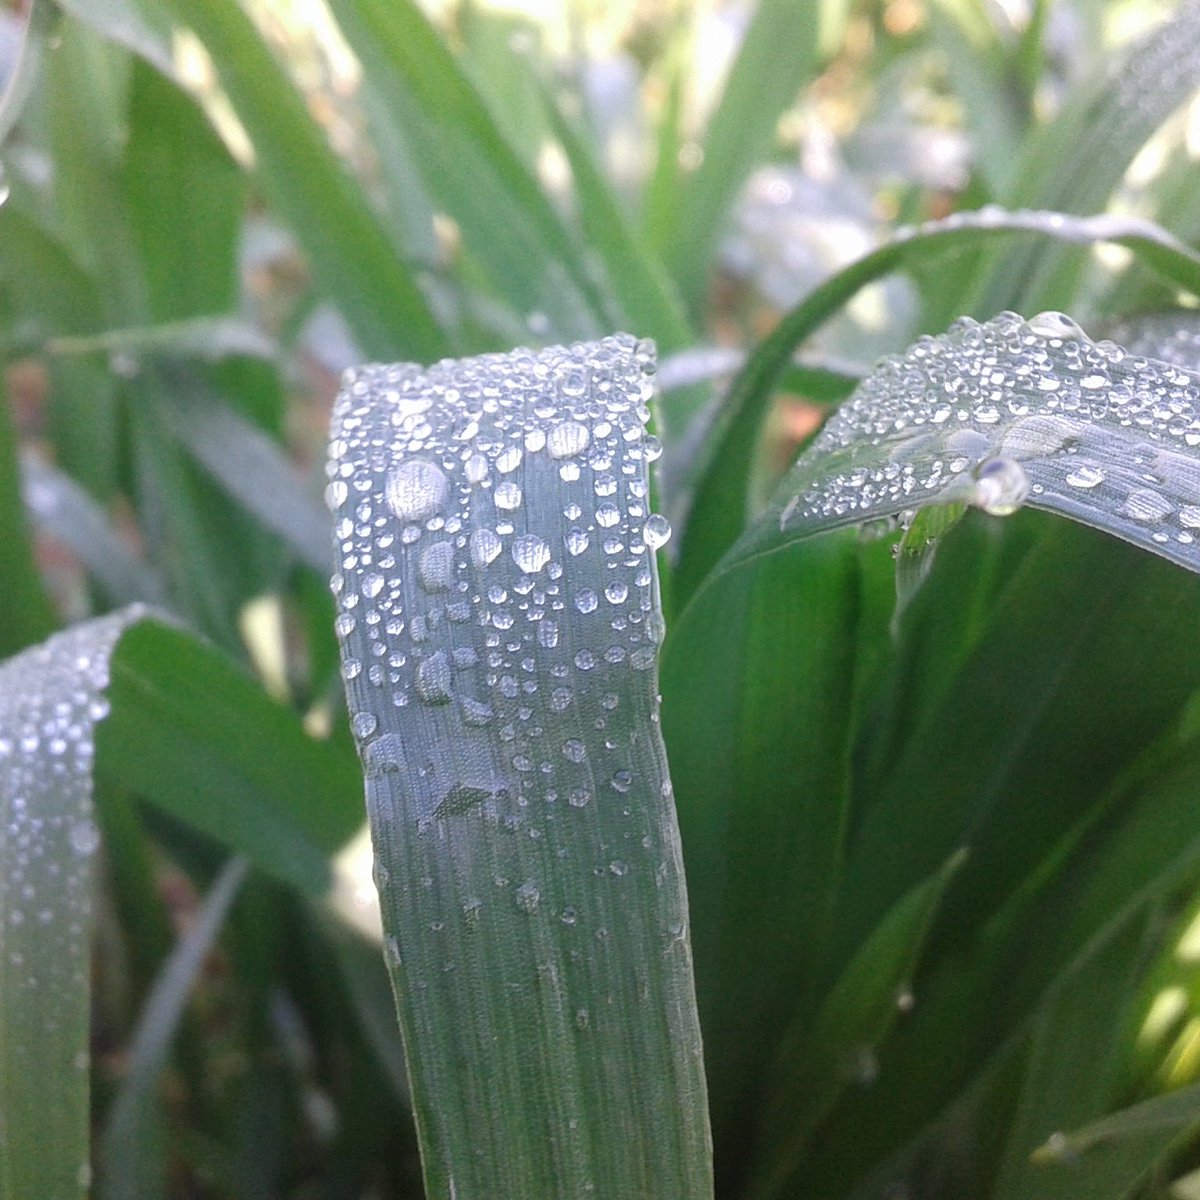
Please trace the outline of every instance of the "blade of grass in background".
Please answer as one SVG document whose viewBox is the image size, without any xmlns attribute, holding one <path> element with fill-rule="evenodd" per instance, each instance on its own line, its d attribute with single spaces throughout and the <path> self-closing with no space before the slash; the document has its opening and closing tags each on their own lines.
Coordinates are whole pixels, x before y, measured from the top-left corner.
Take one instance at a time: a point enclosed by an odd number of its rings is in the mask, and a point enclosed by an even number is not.
<svg viewBox="0 0 1200 1200">
<path fill-rule="evenodd" d="M 158 1087 L 171 1045 L 176 1035 L 195 979 L 213 947 L 248 870 L 247 860 L 234 856 L 222 869 L 185 934 L 180 938 L 158 975 L 151 993 L 142 1008 L 129 1053 L 129 1066 L 111 1108 L 101 1141 L 98 1196 L 103 1200 L 134 1200 L 166 1190 L 165 1172 L 160 1153 L 162 1110 Z"/>
<path fill-rule="evenodd" d="M 1080 89 L 1052 122 L 1026 144 L 1027 150 L 1013 172 L 1013 187 L 1003 199 L 1012 206 L 1032 206 L 1082 214 L 1102 211 L 1139 150 L 1164 121 L 1193 95 L 1200 84 L 1200 2 L 1181 0 L 1155 29 L 1132 45 L 1117 61 Z M 1084 259 L 1082 253 L 1019 246 L 1013 253 L 988 255 L 982 269 L 966 274 L 971 291 L 968 298 L 946 289 L 958 305 L 951 316 L 964 312 L 987 318 L 1002 309 L 1012 307 L 1032 311 L 1071 303 Z"/>
<path fill-rule="evenodd" d="M 304 733 L 299 717 L 272 699 L 219 653 L 190 634 L 155 621 L 143 621 L 127 633 L 112 660 L 108 695 L 111 711 L 97 733 L 98 767 L 105 778 L 146 799 L 190 826 L 249 858 L 259 869 L 310 896 L 321 897 L 329 885 L 329 856 L 349 838 L 361 822 L 356 767 L 345 745 L 317 742 Z M 270 755 L 261 754 L 263 744 L 273 747 Z"/>
<path fill-rule="evenodd" d="M 820 24 L 813 5 L 798 6 L 791 0 L 763 0 L 756 7 L 714 113 L 702 139 L 702 158 L 692 174 L 682 178 L 665 259 L 690 310 L 699 313 L 728 211 L 751 169 L 767 156 L 774 140 L 777 121 L 814 73 Z"/>
<path fill-rule="evenodd" d="M 587 269 L 580 243 L 564 225 L 542 186 L 513 150 L 482 99 L 424 13 L 410 0 L 333 0 L 330 6 L 342 31 L 398 127 L 398 133 L 412 149 L 430 195 L 457 223 L 468 251 L 481 264 L 496 294 L 526 320 L 532 316 L 563 338 L 595 334 L 617 315 L 607 311 L 604 296 Z"/>
<path fill-rule="evenodd" d="M 110 653 L 137 610 L 129 610 L 78 627 L 24 653 L 0 667 L 0 913 L 0 1112 L 0 1198 L 86 1196 L 89 1189 L 89 962 L 94 864 L 100 836 L 93 818 L 92 775 L 94 724 L 105 715 Z"/>
<path fill-rule="evenodd" d="M 0 592 L 0 657 L 7 657 L 47 636 L 54 627 L 54 614 L 44 589 L 34 556 L 21 494 L 21 480 L 15 434 L 7 394 L 0 388 L 0 526 L 5 532 L 0 541 L 0 578 L 6 581 Z"/>
<path fill-rule="evenodd" d="M 1189 290 L 1200 290 L 1200 256 L 1149 222 L 1105 217 L 1084 219 L 1043 212 L 1008 212 L 986 208 L 976 213 L 964 213 L 902 233 L 823 283 L 787 315 L 755 351 L 730 388 L 694 486 L 694 500 L 676 573 L 683 596 L 690 595 L 746 525 L 754 456 L 775 387 L 798 346 L 866 284 L 911 262 L 926 261 L 933 255 L 1020 232 L 1085 243 L 1103 239 L 1125 246 Z"/>
<path fill-rule="evenodd" d="M 603 342 L 437 365 L 367 368 L 348 379 L 335 410 L 329 484 L 339 565 L 334 581 L 351 723 L 363 757 L 389 964 L 405 1041 L 428 1192 L 467 1200 L 501 1195 L 712 1195 L 708 1124 L 679 841 L 657 714 L 656 646 L 663 636 L 653 552 L 670 531 L 647 509 L 651 346 L 623 335 Z"/>
<path fill-rule="evenodd" d="M 324 291 L 336 301 L 366 355 L 386 359 L 404 353 L 435 359 L 447 344 L 410 269 L 381 227 L 356 180 L 335 157 L 321 129 L 308 114 L 302 100 L 239 5 L 220 0 L 169 0 L 167 7 L 198 36 L 211 55 L 221 81 L 255 148 L 257 174 L 267 195 L 296 234 Z"/>
</svg>

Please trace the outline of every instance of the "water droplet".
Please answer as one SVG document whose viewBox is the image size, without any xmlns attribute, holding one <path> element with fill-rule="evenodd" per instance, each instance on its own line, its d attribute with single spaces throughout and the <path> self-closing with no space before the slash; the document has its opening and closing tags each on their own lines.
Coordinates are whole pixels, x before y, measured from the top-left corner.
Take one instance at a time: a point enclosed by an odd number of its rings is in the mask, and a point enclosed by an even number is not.
<svg viewBox="0 0 1200 1200">
<path fill-rule="evenodd" d="M 578 808 L 584 808 L 590 803 L 591 797 L 591 793 L 586 788 L 580 787 L 572 789 L 568 794 L 568 803 L 571 807 Z"/>
<path fill-rule="evenodd" d="M 376 730 L 378 724 L 375 715 L 368 711 L 363 710 L 355 713 L 351 719 L 351 725 L 354 735 L 361 740 L 370 737 Z"/>
<path fill-rule="evenodd" d="M 565 536 L 565 544 L 568 551 L 573 557 L 582 553 L 587 549 L 589 542 L 588 534 L 583 530 L 577 527 L 572 527 Z"/>
<path fill-rule="evenodd" d="M 450 541 L 439 541 L 426 546 L 418 555 L 417 570 L 418 582 L 423 589 L 428 592 L 446 591 L 450 588 L 453 580 L 454 546 Z"/>
<path fill-rule="evenodd" d="M 1028 320 L 1027 326 L 1030 331 L 1040 336 L 1068 340 L 1086 340 L 1086 335 L 1082 329 L 1073 319 L 1061 312 L 1051 310 L 1036 314 Z"/>
<path fill-rule="evenodd" d="M 1130 493 L 1121 507 L 1121 512 L 1132 519 L 1144 523 L 1156 523 L 1162 520 L 1173 511 L 1173 503 L 1159 493 L 1150 489 L 1137 489 Z"/>
<path fill-rule="evenodd" d="M 73 823 L 69 830 L 69 838 L 72 849 L 81 856 L 90 856 L 98 849 L 101 839 L 100 831 L 93 821 L 85 819 Z"/>
<path fill-rule="evenodd" d="M 348 496 L 348 489 L 346 483 L 339 479 L 329 483 L 325 492 L 325 497 L 327 505 L 331 510 L 335 510 L 345 503 Z"/>
<path fill-rule="evenodd" d="M 643 539 L 650 550 L 655 551 L 665 544 L 671 536 L 671 527 L 667 518 L 659 514 L 651 514 L 647 519 L 643 527 Z"/>
<path fill-rule="evenodd" d="M 628 595 L 628 587 L 623 581 L 615 580 L 607 585 L 605 589 L 605 595 L 610 604 L 619 604 L 624 602 Z"/>
<path fill-rule="evenodd" d="M 511 445 L 501 452 L 496 461 L 496 469 L 503 474 L 510 473 L 519 466 L 523 458 L 523 452 L 521 448 Z"/>
<path fill-rule="evenodd" d="M 385 489 L 385 499 L 393 512 L 402 522 L 417 522 L 433 515 L 441 509 L 447 499 L 448 485 L 445 475 L 434 463 L 418 459 L 401 463 L 388 474 Z"/>
<path fill-rule="evenodd" d="M 623 794 L 629 792 L 632 786 L 633 778 L 632 773 L 628 770 L 618 770 L 613 775 L 611 781 L 612 787 L 618 792 Z"/>
<path fill-rule="evenodd" d="M 570 761 L 576 763 L 581 763 L 587 758 L 587 748 L 583 741 L 572 738 L 564 741 L 561 748 L 563 756 Z"/>
<path fill-rule="evenodd" d="M 374 572 L 369 572 L 363 576 L 360 589 L 363 596 L 368 599 L 372 599 L 378 596 L 383 589 L 385 581 L 381 574 Z"/>
<path fill-rule="evenodd" d="M 577 922 L 577 912 L 573 907 L 567 906 L 561 911 L 560 918 L 562 924 L 568 927 L 573 927 Z"/>
<path fill-rule="evenodd" d="M 598 605 L 598 598 L 596 593 L 590 589 L 582 589 L 576 594 L 574 602 L 577 610 L 584 615 L 595 611 Z"/>
<path fill-rule="evenodd" d="M 451 666 L 446 654 L 439 650 L 422 661 L 416 670 L 415 687 L 419 699 L 428 704 L 445 704 L 451 699 Z"/>
<path fill-rule="evenodd" d="M 479 528 L 472 532 L 469 542 L 469 547 L 472 560 L 476 566 L 482 568 L 493 562 L 500 554 L 502 550 L 502 541 L 495 531 L 489 528 Z"/>
<path fill-rule="evenodd" d="M 464 471 L 465 477 L 469 483 L 478 484 L 487 477 L 488 471 L 487 459 L 481 454 L 475 453 L 469 456 L 464 465 Z"/>
<path fill-rule="evenodd" d="M 1000 516 L 1010 515 L 1019 509 L 1029 494 L 1030 484 L 1023 467 L 1013 459 L 997 458 L 984 463 L 979 467 L 971 495 L 971 503 L 990 514 Z"/>
<path fill-rule="evenodd" d="M 464 722 L 468 725 L 475 727 L 483 727 L 490 723 L 494 715 L 492 706 L 469 697 L 463 697 L 461 702 Z"/>
<path fill-rule="evenodd" d="M 516 903 L 519 910 L 530 915 L 534 914 L 538 911 L 541 895 L 540 890 L 532 881 L 521 884 L 516 890 L 515 895 Z"/>
<path fill-rule="evenodd" d="M 612 527 L 620 521 L 620 512 L 616 505 L 610 502 L 605 502 L 598 506 L 595 514 L 597 523 L 603 527 Z"/>
<path fill-rule="evenodd" d="M 586 449 L 590 441 L 590 435 L 587 427 L 576 421 L 568 420 L 559 423 L 552 428 L 547 436 L 546 445 L 550 457 L 557 459 L 571 458 L 580 454 Z"/>
<path fill-rule="evenodd" d="M 514 538 L 511 550 L 513 560 L 522 571 L 532 574 L 538 573 L 549 561 L 551 556 L 549 546 L 542 537 L 532 534 L 526 534 Z"/>
<path fill-rule="evenodd" d="M 506 481 L 497 485 L 493 495 L 496 508 L 506 511 L 513 511 L 520 507 L 522 500 L 522 492 L 520 487 L 510 481 Z"/>
<path fill-rule="evenodd" d="M 1065 480 L 1068 485 L 1078 489 L 1088 490 L 1100 485 L 1105 481 L 1105 475 L 1103 471 L 1095 467 L 1087 465 L 1080 465 L 1066 475 Z"/>
</svg>

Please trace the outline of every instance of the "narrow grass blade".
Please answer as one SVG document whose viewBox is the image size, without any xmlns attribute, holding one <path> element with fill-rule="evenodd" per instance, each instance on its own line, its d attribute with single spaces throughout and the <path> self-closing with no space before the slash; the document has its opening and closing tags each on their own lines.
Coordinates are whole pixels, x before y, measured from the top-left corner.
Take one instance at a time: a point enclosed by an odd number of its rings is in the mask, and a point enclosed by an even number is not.
<svg viewBox="0 0 1200 1200">
<path fill-rule="evenodd" d="M 60 18 L 60 14 L 52 0 L 33 0 L 29 6 L 18 60 L 10 71 L 0 99 L 0 143 L 6 141 L 21 117 L 27 102 L 39 79 L 46 50 L 55 26 Z"/>
<path fill-rule="evenodd" d="M 967 502 L 997 515 L 1007 515 L 1027 503 L 1101 529 L 1192 570 L 1200 569 L 1200 418 L 1200 378 L 1169 364 L 1131 356 L 1111 342 L 1092 342 L 1074 322 L 1060 313 L 1042 313 L 1028 321 L 1008 312 L 981 326 L 966 317 L 944 336 L 922 339 L 905 355 L 886 360 L 833 419 L 789 475 L 772 510 L 733 553 L 733 561 L 810 533 L 898 513 L 931 502 Z"/>
<path fill-rule="evenodd" d="M 774 1196 L 795 1170 L 807 1139 L 841 1094 L 851 1087 L 873 1084 L 878 1070 L 877 1049 L 913 1002 L 911 986 L 936 910 L 954 873 L 962 866 L 967 852 L 957 850 L 940 869 L 910 891 L 891 908 L 823 998 L 814 1017 L 807 1013 L 783 1035 L 774 1067 L 772 1095 L 767 1108 L 769 1156 L 760 1167 L 761 1177 L 750 1190 L 750 1196 Z"/>
<path fill-rule="evenodd" d="M 0 656 L 7 657 L 47 636 L 54 627 L 54 614 L 43 586 L 34 555 L 22 499 L 15 432 L 7 397 L 0 388 L 0 525 L 6 532 L 0 540 L 0 577 L 7 582 L 0 596 Z"/>
<path fill-rule="evenodd" d="M 703 139 L 703 158 L 692 176 L 684 182 L 676 220 L 666 261 L 688 306 L 698 310 L 729 208 L 751 169 L 770 151 L 779 118 L 811 76 L 816 59 L 819 24 L 815 14 L 789 0 L 760 0 Z"/>
<path fill-rule="evenodd" d="M 1200 255 L 1149 222 L 1108 217 L 1074 218 L 1051 212 L 1007 211 L 988 208 L 899 232 L 894 238 L 823 283 L 781 320 L 777 328 L 757 348 L 732 385 L 691 490 L 695 499 L 684 538 L 676 577 L 682 594 L 689 595 L 745 526 L 756 448 L 775 390 L 796 349 L 865 285 L 904 266 L 926 264 L 935 255 L 1018 233 L 1077 242 L 1111 241 L 1125 246 L 1187 289 L 1200 293 Z"/>
<path fill-rule="evenodd" d="M 1084 86 L 1028 149 L 1013 171 L 1014 186 L 1008 202 L 1081 213 L 1102 212 L 1133 159 L 1157 128 L 1194 94 L 1200 80 L 1200 2 L 1185 0 L 1172 8 L 1164 20 Z M 1081 264 L 1080 256 L 1019 246 L 1015 252 L 990 259 L 990 270 L 973 274 L 981 281 L 973 301 L 957 310 L 987 317 L 1006 307 L 1037 309 L 1071 302 Z"/>
<path fill-rule="evenodd" d="M 306 735 L 297 716 L 265 694 L 221 654 L 194 636 L 156 621 L 143 621 L 127 633 L 112 661 L 107 695 L 111 712 L 96 734 L 99 773 L 252 861 L 258 868 L 309 896 L 322 897 L 330 883 L 330 857 L 361 823 L 355 766 L 347 746 L 318 742 Z"/>
<path fill-rule="evenodd" d="M 290 225 L 307 253 L 320 286 L 338 305 L 366 354 L 387 358 L 402 352 L 433 357 L 444 351 L 444 338 L 411 271 L 398 254 L 366 200 L 362 187 L 335 157 L 320 127 L 309 117 L 302 100 L 239 5 L 220 0 L 170 0 L 166 7 L 198 36 L 212 56 L 221 81 L 255 147 L 258 174 L 272 203 Z"/>
<path fill-rule="evenodd" d="M 469 251 L 486 271 L 496 295 L 524 318 L 536 314 L 562 337 L 592 335 L 610 316 L 585 264 L 580 243 L 566 227 L 537 180 L 511 146 L 484 101 L 418 5 L 408 0 L 332 0 L 330 7 L 377 93 L 386 99 L 401 138 L 411 147 L 431 195 L 457 223 Z"/>
<path fill-rule="evenodd" d="M 222 868 L 188 928 L 164 964 L 142 1009 L 129 1051 L 129 1067 L 110 1109 L 100 1146 L 100 1185 L 97 1191 L 102 1200 L 137 1200 L 165 1187 L 156 1163 L 145 1151 L 155 1140 L 151 1131 L 161 1118 L 158 1084 L 194 982 L 221 929 L 249 868 L 246 858 L 233 857 Z"/>
<path fill-rule="evenodd" d="M 328 521 L 317 497 L 312 495 L 278 443 L 261 429 L 216 398 L 198 381 L 173 374 L 175 397 L 167 416 L 179 440 L 222 488 L 265 526 L 282 537 L 303 563 L 326 575 L 332 562 L 328 541 Z"/>
<path fill-rule="evenodd" d="M 623 335 L 602 342 L 437 364 L 367 368 L 349 377 L 335 409 L 328 496 L 336 518 L 338 623 L 352 724 L 363 760 L 390 968 L 406 1047 L 428 1191 L 431 1195 L 555 1197 L 589 1192 L 688 1198 L 712 1195 L 707 1118 L 680 849 L 657 713 L 656 647 L 663 634 L 653 551 L 668 532 L 647 507 L 652 347 Z"/>
<path fill-rule="evenodd" d="M 137 610 L 130 610 L 83 625 L 21 654 L 0 667 L 0 1113 L 0 1198 L 18 1200 L 28 1197 L 85 1197 L 89 1188 L 89 962 L 94 860 L 100 837 L 93 818 L 92 777 L 95 723 L 105 715 L 110 653 Z"/>
<path fill-rule="evenodd" d="M 52 0 L 56 6 L 81 22 L 87 24 L 107 39 L 136 53 L 168 76 L 174 71 L 170 21 L 163 8 L 150 0 Z"/>
<path fill-rule="evenodd" d="M 22 456 L 20 479 L 26 507 L 38 526 L 70 549 L 88 571 L 110 602 L 119 605 L 140 601 L 157 604 L 163 600 L 162 584 L 155 571 L 136 557 L 117 531 L 104 508 L 85 490 L 65 473 L 43 462 L 31 452 Z"/>
<path fill-rule="evenodd" d="M 54 336 L 45 343 L 45 350 L 53 356 L 85 355 L 99 353 L 148 357 L 185 358 L 214 362 L 233 356 L 246 356 L 273 359 L 279 355 L 278 345 L 261 329 L 237 317 L 212 316 L 190 318 L 153 325 L 124 329 L 112 329 L 90 334 Z"/>
</svg>

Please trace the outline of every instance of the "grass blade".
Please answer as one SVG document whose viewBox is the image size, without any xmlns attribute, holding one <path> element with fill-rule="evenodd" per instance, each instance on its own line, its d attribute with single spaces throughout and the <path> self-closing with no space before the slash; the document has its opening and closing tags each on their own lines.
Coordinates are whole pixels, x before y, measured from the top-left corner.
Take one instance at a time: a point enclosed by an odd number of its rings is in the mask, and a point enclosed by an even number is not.
<svg viewBox="0 0 1200 1200">
<path fill-rule="evenodd" d="M 165 1180 L 155 1178 L 154 1168 L 149 1166 L 145 1148 L 155 1140 L 150 1132 L 160 1118 L 157 1085 L 196 978 L 217 937 L 249 869 L 247 859 L 234 856 L 221 869 L 192 922 L 167 959 L 141 1011 L 130 1049 L 128 1071 L 113 1102 L 100 1146 L 101 1170 L 99 1196 L 104 1200 L 136 1200 L 164 1187 Z"/>
<path fill-rule="evenodd" d="M 474 87 L 420 8 L 409 0 L 332 0 L 330 7 L 377 93 L 386 96 L 401 138 L 412 147 L 431 194 L 459 224 L 466 246 L 487 272 L 498 295 L 523 317 L 540 312 L 561 336 L 586 336 L 610 317 L 584 263 L 580 246 L 518 154 L 514 151 Z"/>
<path fill-rule="evenodd" d="M 1189 569 L 1200 570 L 1200 548 L 1193 530 L 1200 527 L 1200 421 L 1195 415 L 1200 399 L 1200 379 L 1170 364 L 1133 357 L 1110 342 L 1093 343 L 1073 321 L 1059 313 L 1043 313 L 1027 321 L 1007 313 L 982 326 L 966 317 L 947 334 L 919 342 L 904 356 L 886 360 L 833 419 L 789 475 L 772 510 L 733 553 L 732 561 L 816 532 L 902 512 L 932 502 L 967 502 L 999 516 L 1025 505 L 1062 514 L 1115 535 Z"/>
<path fill-rule="evenodd" d="M 0 1198 L 14 1200 L 32 1197 L 85 1197 L 89 1187 L 89 965 L 94 857 L 100 837 L 92 816 L 92 772 L 94 724 L 105 714 L 110 653 L 137 610 L 129 610 L 77 627 L 25 652 L 0 667 L 0 1113 Z"/>
<path fill-rule="evenodd" d="M 367 368 L 348 380 L 335 410 L 328 496 L 336 517 L 338 621 L 351 718 L 364 764 L 389 963 L 407 1052 L 428 1192 L 432 1195 L 554 1197 L 589 1192 L 688 1198 L 712 1195 L 707 1117 L 678 836 L 657 715 L 655 648 L 662 634 L 653 551 L 667 533 L 646 507 L 651 348 L 623 334 L 604 342 L 439 364 Z"/>
<path fill-rule="evenodd" d="M 178 629 L 147 619 L 129 631 L 113 657 L 107 694 L 111 710 L 97 733 L 98 769 L 104 778 L 126 788 L 195 829 L 249 858 L 258 868 L 309 896 L 322 897 L 330 884 L 330 857 L 362 824 L 355 767 L 347 745 L 317 742 L 306 735 L 296 714 L 271 699 L 215 649 Z"/>
<path fill-rule="evenodd" d="M 1157 227 L 1142 220 L 1107 217 L 1074 218 L 1051 212 L 984 209 L 974 213 L 963 213 L 902 232 L 822 284 L 782 319 L 776 329 L 759 346 L 731 386 L 694 487 L 694 504 L 685 533 L 676 577 L 682 594 L 689 595 L 745 526 L 756 449 L 775 389 L 798 347 L 865 285 L 905 266 L 927 263 L 933 255 L 967 248 L 994 238 L 1022 234 L 1083 243 L 1106 240 L 1125 246 L 1182 286 L 1200 295 L 1200 255 Z"/>
<path fill-rule="evenodd" d="M 169 0 L 166 7 L 195 32 L 211 54 L 221 81 L 254 145 L 258 171 L 264 190 L 302 243 L 321 287 L 338 304 L 365 354 L 383 359 L 403 352 L 432 358 L 443 352 L 446 343 L 416 282 L 370 208 L 360 186 L 335 157 L 319 127 L 310 118 L 301 99 L 238 4 L 220 0 Z"/>
<path fill-rule="evenodd" d="M 729 208 L 751 169 L 766 156 L 773 142 L 777 121 L 811 75 L 816 60 L 819 23 L 814 14 L 788 0 L 760 0 L 730 73 L 718 106 L 710 120 L 703 141 L 703 159 L 693 175 L 685 181 L 666 261 L 687 303 L 695 310 L 700 304 Z"/>
</svg>

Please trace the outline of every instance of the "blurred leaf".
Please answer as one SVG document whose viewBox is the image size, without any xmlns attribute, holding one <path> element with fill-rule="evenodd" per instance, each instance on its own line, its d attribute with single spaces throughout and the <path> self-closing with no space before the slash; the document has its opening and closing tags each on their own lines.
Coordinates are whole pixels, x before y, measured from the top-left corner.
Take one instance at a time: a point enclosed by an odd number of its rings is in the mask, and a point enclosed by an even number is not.
<svg viewBox="0 0 1200 1200">
<path fill-rule="evenodd" d="M 271 359 L 278 355 L 278 348 L 274 341 L 258 327 L 236 317 L 218 316 L 201 316 L 135 328 L 106 330 L 98 333 L 52 337 L 46 344 L 46 352 L 57 357 L 101 353 L 139 357 L 190 358 L 217 362 L 232 356 L 250 356 Z"/>
<path fill-rule="evenodd" d="M 410 0 L 332 0 L 330 7 L 375 90 L 383 97 L 402 138 L 410 147 L 430 193 L 460 227 L 466 247 L 484 269 L 496 293 L 524 319 L 538 313 L 560 337 L 592 335 L 615 315 L 606 311 L 603 295 L 591 280 L 578 243 L 564 225 L 539 184 L 509 144 L 482 99 L 421 10 Z"/>
<path fill-rule="evenodd" d="M 926 263 L 935 255 L 1013 233 L 1031 233 L 1054 239 L 1086 242 L 1105 240 L 1128 247 L 1154 267 L 1195 291 L 1200 289 L 1200 256 L 1148 222 L 1107 217 L 1074 219 L 1047 212 L 1006 212 L 987 208 L 975 213 L 961 213 L 902 233 L 823 283 L 781 320 L 778 326 L 758 347 L 731 386 L 698 468 L 694 468 L 693 506 L 684 535 L 677 575 L 682 593 L 689 596 L 745 527 L 755 453 L 776 385 L 797 347 L 869 282 L 911 263 Z"/>
<path fill-rule="evenodd" d="M 163 1191 L 166 1181 L 153 1149 L 158 1141 L 154 1128 L 163 1120 L 157 1086 L 196 978 L 216 939 L 247 872 L 248 864 L 244 858 L 230 858 L 205 897 L 186 933 L 181 937 L 162 968 L 150 994 L 142 1007 L 130 1049 L 127 1071 L 109 1113 L 100 1148 L 101 1176 L 98 1194 L 102 1200 L 134 1200 Z"/>
<path fill-rule="evenodd" d="M 26 16 L 18 60 L 8 73 L 0 100 L 0 144 L 6 141 L 21 118 L 24 109 L 40 78 L 49 41 L 59 19 L 59 14 L 52 0 L 31 0 Z"/>
<path fill-rule="evenodd" d="M 647 459 L 642 428 L 650 355 L 622 334 L 605 342 L 439 364 L 425 373 L 412 365 L 366 368 L 347 381 L 334 414 L 330 493 L 340 565 L 334 581 L 351 720 L 363 758 L 389 965 L 404 1035 L 428 1192 L 469 1197 L 573 1194 L 601 1188 L 615 1195 L 711 1196 L 708 1125 L 679 842 L 657 717 L 655 646 L 662 633 L 651 545 L 665 536 L 646 511 Z M 614 558 L 604 540 L 628 547 Z"/>
<path fill-rule="evenodd" d="M 293 713 L 272 700 L 216 651 L 187 633 L 149 620 L 130 630 L 113 656 L 108 696 L 112 711 L 97 733 L 97 764 L 103 776 L 129 789 L 190 826 L 249 858 L 259 869 L 313 897 L 322 895 L 329 883 L 329 857 L 362 821 L 355 765 L 340 748 L 310 739 Z"/>
<path fill-rule="evenodd" d="M 153 569 L 138 559 L 114 526 L 105 509 L 68 475 L 45 463 L 31 453 L 23 456 L 20 476 L 25 505 L 40 528 L 65 545 L 75 554 L 112 604 L 123 605 L 139 600 L 155 603 L 162 601 L 162 584 Z"/>
<path fill-rule="evenodd" d="M 21 494 L 15 433 L 7 395 L 0 391 L 0 526 L 5 532 L 0 541 L 0 578 L 5 581 L 0 593 L 0 656 L 7 657 L 48 635 L 55 626 L 54 613 L 44 589 L 34 556 Z"/>
<path fill-rule="evenodd" d="M 88 24 L 103 36 L 141 56 L 168 76 L 174 69 L 171 41 L 171 24 L 165 10 L 150 0 L 52 0 L 56 6 L 80 22 Z"/>
<path fill-rule="evenodd" d="M 777 1185 L 789 1179 L 806 1140 L 841 1093 L 855 1086 L 871 1086 L 879 1069 L 875 1050 L 913 1002 L 910 986 L 934 915 L 950 880 L 966 858 L 966 850 L 959 850 L 937 871 L 906 894 L 889 911 L 857 951 L 843 973 L 826 992 L 814 1018 L 805 1013 L 802 1022 L 793 1024 L 780 1041 L 767 1120 L 774 1127 L 762 1180 L 750 1189 L 750 1195 L 775 1195 Z"/>
<path fill-rule="evenodd" d="M 110 653 L 136 611 L 127 611 L 80 626 L 27 651 L 0 667 L 0 894 L 0 1112 L 0 1198 L 85 1196 L 89 1188 L 89 950 L 94 862 L 100 836 L 92 817 L 93 728 L 104 712 Z"/>
<path fill-rule="evenodd" d="M 1005 199 L 1009 205 L 1053 209 L 1070 213 L 1101 213 L 1137 153 L 1160 125 L 1195 93 L 1200 80 L 1200 2 L 1183 0 L 1167 10 L 1165 19 L 1076 92 L 1052 122 L 1030 139 L 1012 174 L 1012 186 Z M 1067 254 L 1057 249 L 1027 246 L 989 256 L 978 271 L 966 275 L 973 296 L 954 311 L 988 316 L 1009 306 L 1028 311 L 1071 304 L 1083 258 L 1078 252 Z"/>
<path fill-rule="evenodd" d="M 717 106 L 709 120 L 702 142 L 703 157 L 692 175 L 683 183 L 666 260 L 688 305 L 698 311 L 728 212 L 748 174 L 768 153 L 774 141 L 778 118 L 794 101 L 816 66 L 819 25 L 813 14 L 800 9 L 790 0 L 759 0 Z"/>
<path fill-rule="evenodd" d="M 302 100 L 238 4 L 220 0 L 167 0 L 165 7 L 195 32 L 211 54 L 221 82 L 255 148 L 257 175 L 269 199 L 292 228 L 306 252 L 320 286 L 338 305 L 367 356 L 390 359 L 403 352 L 431 360 L 445 351 L 446 342 L 415 279 L 370 208 L 360 185 L 334 156 L 320 127 L 311 119 Z"/>
<path fill-rule="evenodd" d="M 1142 922 L 1130 922 L 1129 927 L 1055 984 L 1035 1020 L 1019 1105 L 997 1179 L 994 1200 L 1036 1200 L 1072 1194 L 1063 1190 L 1064 1180 L 1030 1165 L 1030 1153 L 1054 1130 L 1102 1115 L 1111 1101 L 1122 1049 L 1121 1036 L 1140 971 L 1139 944 L 1146 938 Z M 1097 1194 L 1094 1179 L 1091 1192 L 1074 1192 L 1080 1197 Z M 1103 1191 L 1113 1194 L 1107 1181 Z"/>
<path fill-rule="evenodd" d="M 144 63 L 134 59 L 129 106 L 129 142 L 125 152 L 122 180 L 148 298 L 148 311 L 159 323 L 228 312 L 235 307 L 239 294 L 238 245 L 244 197 L 242 174 L 196 102 L 176 85 Z"/>
</svg>

